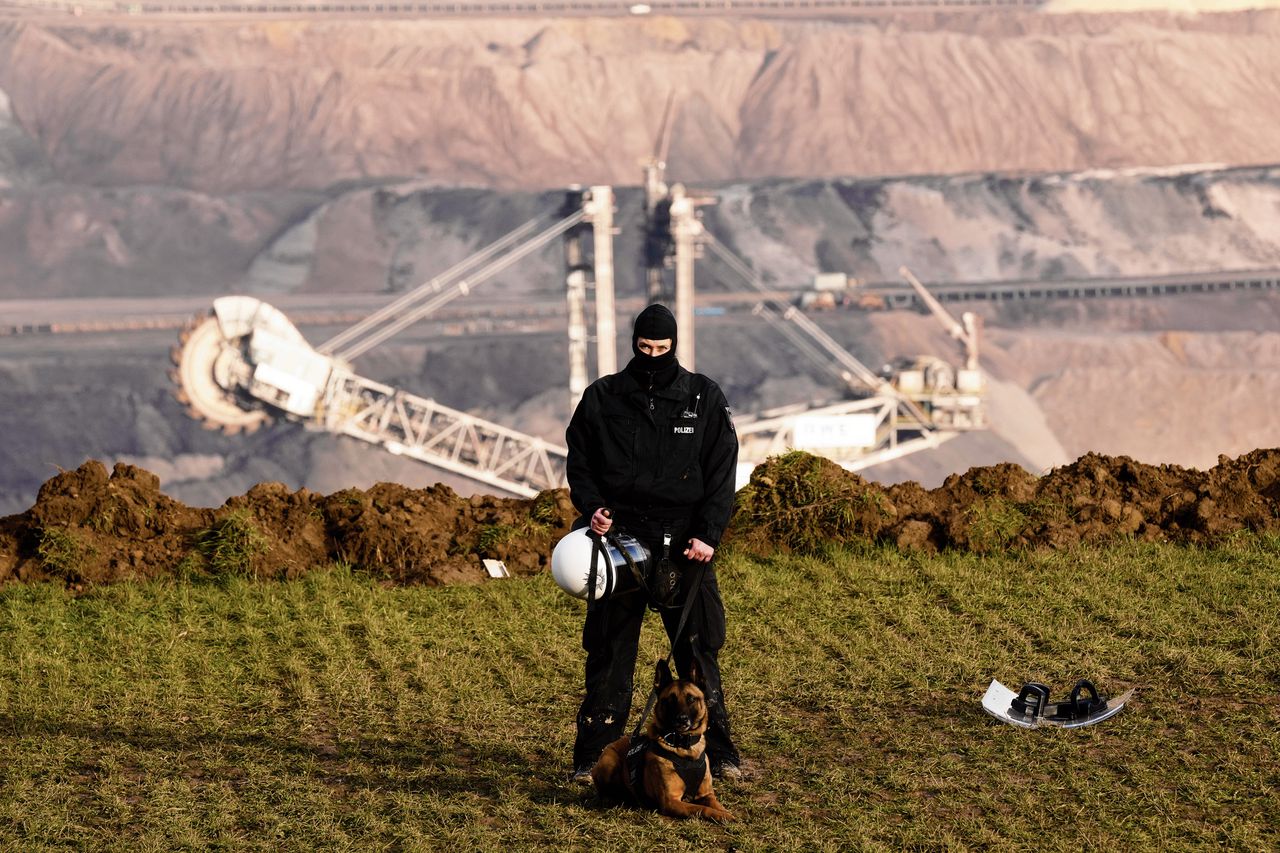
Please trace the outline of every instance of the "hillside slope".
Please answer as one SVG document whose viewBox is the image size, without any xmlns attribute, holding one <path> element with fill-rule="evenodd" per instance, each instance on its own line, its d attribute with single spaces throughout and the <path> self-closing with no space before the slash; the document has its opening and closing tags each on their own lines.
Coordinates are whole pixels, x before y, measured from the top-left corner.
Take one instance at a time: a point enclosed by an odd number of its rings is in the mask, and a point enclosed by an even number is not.
<svg viewBox="0 0 1280 853">
<path fill-rule="evenodd" d="M 640 19 L 331 22 L 325 21 L 46 23 L 13 21 L 0 26 L 0 86 L 62 180 L 103 185 L 161 184 L 210 192 L 325 187 L 345 181 L 424 175 L 433 181 L 527 188 L 635 180 L 637 160 L 650 152 L 668 94 L 676 103 L 670 161 L 676 177 L 705 181 L 778 176 L 919 174 L 993 170 L 1055 170 L 1202 162 L 1241 164 L 1276 161 L 1280 124 L 1280 12 L 1258 10 L 1189 17 L 1157 12 L 1108 15 L 1050 15 L 1004 11 L 989 15 L 918 15 L 843 21 Z"/>
<path fill-rule="evenodd" d="M 224 293 L 393 293 L 413 286 L 531 217 L 559 209 L 567 182 L 638 180 L 637 160 L 649 151 L 668 93 L 676 94 L 670 173 L 718 200 L 704 211 L 706 225 L 779 288 L 803 287 L 817 271 L 842 271 L 868 281 L 891 280 L 904 262 L 929 282 L 1280 268 L 1280 176 L 1279 157 L 1280 12 L 1210 15 L 931 15 L 838 22 L 675 20 L 412 22 L 4 22 L 0 30 L 0 298 L 213 296 Z M 988 308 L 986 353 L 995 429 L 869 472 L 884 481 L 914 478 L 931 485 L 972 465 L 1011 461 L 1042 471 L 1091 450 L 1206 468 L 1221 454 L 1280 445 L 1269 404 L 1280 392 L 1280 299 L 1264 295 Z M 0 339 L 0 513 L 24 510 L 50 474 L 91 457 L 144 463 L 183 501 L 213 505 L 266 479 L 327 491 L 384 480 L 475 486 L 355 443 L 284 426 L 237 439 L 206 433 L 182 415 L 165 376 L 170 333 L 113 338 Z M 427 339 L 385 345 L 357 365 L 366 375 L 556 440 L 567 414 L 563 334 L 514 338 Z M 721 379 L 738 412 L 840 394 L 821 370 L 802 362 L 763 327 L 729 318 L 700 326 L 699 366 Z M 919 352 L 954 357 L 954 343 L 925 315 L 840 313 L 818 321 L 868 365 Z M 476 303 L 562 293 L 564 260 L 555 246 L 467 298 Z M 639 190 L 618 190 L 618 284 L 622 296 L 639 296 Z M 725 268 L 700 263 L 698 288 L 708 294 L 737 286 Z M 1166 166 L 1199 160 L 1237 164 L 1229 168 Z"/>
</svg>

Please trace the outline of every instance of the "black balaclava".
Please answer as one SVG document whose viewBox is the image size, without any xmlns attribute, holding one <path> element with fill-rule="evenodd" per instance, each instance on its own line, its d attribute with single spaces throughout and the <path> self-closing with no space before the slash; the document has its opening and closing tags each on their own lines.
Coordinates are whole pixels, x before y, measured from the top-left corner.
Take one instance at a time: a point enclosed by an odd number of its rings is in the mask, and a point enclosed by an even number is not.
<svg viewBox="0 0 1280 853">
<path fill-rule="evenodd" d="M 664 387 L 674 381 L 678 370 L 676 358 L 677 326 L 675 318 L 665 306 L 654 304 L 644 309 L 635 319 L 633 327 L 632 344 L 633 357 L 625 369 L 632 375 L 642 387 Z M 641 337 L 650 340 L 671 339 L 671 347 L 668 352 L 655 357 L 643 354 L 638 348 L 637 342 Z"/>
</svg>

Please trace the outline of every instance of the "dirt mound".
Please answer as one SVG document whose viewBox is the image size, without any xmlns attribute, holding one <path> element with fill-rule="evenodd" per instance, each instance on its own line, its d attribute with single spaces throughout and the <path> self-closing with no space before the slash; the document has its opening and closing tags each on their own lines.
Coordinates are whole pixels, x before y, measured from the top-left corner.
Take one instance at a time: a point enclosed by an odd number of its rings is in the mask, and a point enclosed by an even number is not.
<svg viewBox="0 0 1280 853">
<path fill-rule="evenodd" d="M 1170 465 L 1151 466 L 1127 458 L 1089 454 L 1040 478 L 1013 464 L 980 467 L 948 478 L 941 487 L 928 491 L 914 482 L 882 487 L 817 456 L 796 452 L 773 459 L 755 470 L 750 483 L 740 494 L 734 530 L 749 547 L 810 551 L 825 543 L 861 541 L 888 543 L 907 549 L 989 552 L 1026 548 L 1059 548 L 1079 544 L 1100 544 L 1125 537 L 1210 546 L 1242 531 L 1267 532 L 1280 530 L 1280 450 L 1257 450 L 1233 460 L 1220 456 L 1219 464 L 1207 472 Z"/>
<path fill-rule="evenodd" d="M 434 585 L 478 581 L 487 576 L 480 558 L 501 559 L 514 575 L 534 574 L 546 568 L 553 545 L 569 528 L 575 514 L 565 489 L 547 491 L 530 500 L 477 495 L 464 499 L 442 484 L 419 490 L 389 483 L 324 495 L 262 482 L 217 509 L 192 509 L 161 494 L 155 474 L 119 463 L 110 474 L 100 462 L 91 461 L 44 483 L 35 505 L 25 513 L 0 519 L 0 581 L 60 578 L 72 587 L 136 577 L 238 574 L 284 579 L 336 561 L 351 563 L 391 583 Z M 796 451 L 759 466 L 740 495 L 731 534 L 750 549 L 812 552 L 830 543 L 889 543 L 905 549 L 991 551 L 1098 544 L 1125 537 L 1209 546 L 1242 531 L 1280 531 L 1280 450 L 1257 450 L 1233 460 L 1223 457 L 1211 471 L 1141 464 L 1129 458 L 1089 454 L 1039 479 L 1013 463 L 974 468 L 929 491 L 912 481 L 883 488 L 820 457 Z"/>
<path fill-rule="evenodd" d="M 545 492 L 530 501 L 486 496 L 460 497 L 445 485 L 416 490 L 385 482 L 365 491 L 349 489 L 325 497 L 305 489 L 291 491 L 282 483 L 261 483 L 217 509 L 192 509 L 161 494 L 157 476 L 131 465 L 117 464 L 109 475 L 102 463 L 90 460 L 74 471 L 61 473 L 42 486 L 35 505 L 23 514 L 0 519 L 0 581 L 60 578 L 72 586 L 136 577 L 237 573 L 267 578 L 290 578 L 317 566 L 345 560 L 392 582 L 430 585 L 475 581 L 487 576 L 480 557 L 503 560 L 512 574 L 535 574 L 547 565 L 553 543 L 569 529 L 574 513 L 565 490 Z"/>
<path fill-rule="evenodd" d="M 42 485 L 35 505 L 25 514 L 9 519 L 0 538 L 0 579 L 14 570 L 19 578 L 38 578 L 48 574 L 63 577 L 69 584 L 168 574 L 176 561 L 168 557 L 191 549 L 187 534 L 211 524 L 213 511 L 192 509 L 161 494 L 157 476 L 134 466 L 118 464 L 110 475 L 100 462 L 87 462 L 75 471 L 61 473 Z M 17 565 L 5 565 L 11 558 L 10 542 L 16 544 Z"/>
</svg>

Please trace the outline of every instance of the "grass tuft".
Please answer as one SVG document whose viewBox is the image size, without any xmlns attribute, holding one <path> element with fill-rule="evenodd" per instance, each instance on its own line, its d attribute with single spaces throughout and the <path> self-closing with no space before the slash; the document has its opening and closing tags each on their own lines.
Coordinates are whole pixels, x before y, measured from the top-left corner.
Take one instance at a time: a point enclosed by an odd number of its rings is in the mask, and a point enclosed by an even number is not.
<svg viewBox="0 0 1280 853">
<path fill-rule="evenodd" d="M 257 557 L 270 551 L 269 542 L 253 522 L 251 513 L 246 507 L 232 511 L 196 536 L 195 541 L 197 550 L 216 573 L 231 575 L 255 575 L 254 564 Z"/>
<path fill-rule="evenodd" d="M 530 510 L 530 517 L 535 524 L 545 527 L 557 524 L 560 519 L 559 510 L 556 499 L 555 492 L 548 490 L 539 493 L 532 503 Z"/>
<path fill-rule="evenodd" d="M 1017 504 L 1000 498 L 988 498 L 976 502 L 965 511 L 969 525 L 968 534 L 970 547 L 975 551 L 981 553 L 989 553 L 1006 549 L 1024 528 L 1028 521 L 1028 516 Z"/>
<path fill-rule="evenodd" d="M 486 554 L 493 553 L 496 548 L 506 544 L 519 535 L 520 531 L 516 526 L 507 524 L 488 524 L 480 527 L 476 536 L 476 545 L 474 549 L 475 553 Z"/>
<path fill-rule="evenodd" d="M 769 459 L 756 469 L 748 485 L 738 492 L 736 502 L 735 529 L 748 531 L 748 544 L 763 553 L 777 549 L 804 554 L 820 553 L 833 543 L 842 544 L 859 539 L 870 541 L 893 519 L 893 512 L 881 490 L 826 459 L 799 450 Z"/>
<path fill-rule="evenodd" d="M 86 560 L 93 555 L 93 547 L 86 543 L 71 529 L 60 526 L 48 526 L 40 529 L 38 536 L 37 555 L 44 567 L 53 574 L 68 580 L 79 580 L 82 576 Z"/>
</svg>

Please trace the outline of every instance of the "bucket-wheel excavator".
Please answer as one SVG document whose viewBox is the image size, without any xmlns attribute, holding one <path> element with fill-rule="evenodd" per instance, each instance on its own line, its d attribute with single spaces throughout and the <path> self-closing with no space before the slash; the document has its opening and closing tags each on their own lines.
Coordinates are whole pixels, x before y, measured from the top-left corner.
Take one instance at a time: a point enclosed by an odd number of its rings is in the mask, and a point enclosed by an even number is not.
<svg viewBox="0 0 1280 853">
<path fill-rule="evenodd" d="M 595 283 L 598 375 L 615 371 L 612 239 L 613 194 L 607 185 L 572 191 L 559 219 L 536 218 L 314 348 L 280 310 L 250 296 L 216 298 L 211 312 L 189 323 L 173 351 L 175 391 L 193 417 L 228 434 L 249 433 L 277 417 L 299 421 L 308 427 L 351 436 L 520 496 L 563 485 L 566 448 L 360 376 L 350 366 L 357 357 L 559 237 L 565 240 L 571 396 L 575 401 L 587 384 L 587 272 Z M 701 226 L 695 207 L 704 202 L 662 182 L 663 164 L 656 157 L 646 174 L 652 192 L 669 212 L 670 251 L 650 264 L 648 286 L 656 291 L 668 262 L 675 270 L 674 300 L 682 329 L 694 327 L 693 269 L 699 247 L 706 248 L 761 297 L 752 311 L 784 335 L 798 352 L 830 371 L 850 395 L 836 403 L 791 406 L 739 420 L 740 480 L 765 457 L 797 448 L 823 453 L 853 471 L 936 446 L 964 431 L 986 427 L 983 381 L 977 362 L 979 327 L 972 315 L 957 323 L 907 269 L 902 271 L 922 302 L 967 349 L 967 363 L 959 370 L 932 356 L 904 363 L 888 377 L 867 368 L 798 309 L 770 300 L 758 274 Z M 580 234 L 589 227 L 596 244 L 591 263 L 584 263 Z M 681 361 L 692 368 L 694 335 L 681 340 Z"/>
<path fill-rule="evenodd" d="M 172 354 L 177 397 L 206 427 L 232 434 L 252 432 L 277 417 L 299 421 L 309 427 L 354 437 L 524 497 L 562 484 L 566 448 L 360 376 L 351 367 L 353 359 L 581 224 L 611 223 L 612 197 L 607 187 L 577 194 L 582 205 L 548 225 L 545 218 L 533 219 L 482 250 L 392 302 L 317 347 L 312 347 L 281 311 L 251 296 L 228 296 L 214 300 L 212 311 L 193 320 L 182 332 Z"/>
<path fill-rule="evenodd" d="M 762 297 L 751 310 L 789 341 L 795 351 L 830 373 L 845 389 L 849 397 L 833 403 L 792 405 L 761 413 L 738 423 L 742 483 L 750 469 L 770 456 L 799 448 L 827 456 L 853 472 L 938 446 L 966 431 L 986 429 L 985 381 L 978 364 L 979 322 L 966 312 L 963 324 L 955 320 L 904 266 L 900 271 L 922 302 L 966 349 L 966 365 L 958 371 L 941 359 L 929 355 L 903 361 L 886 377 L 864 365 L 794 305 L 783 305 L 769 298 L 758 273 L 707 231 L 700 236 L 700 243 Z"/>
<path fill-rule="evenodd" d="M 986 429 L 985 383 L 977 361 L 980 327 L 974 315 L 964 314 L 963 324 L 956 321 L 905 267 L 900 271 L 920 300 L 966 350 L 966 364 L 959 370 L 931 355 L 901 361 L 884 377 L 864 365 L 798 308 L 770 298 L 759 274 L 703 226 L 698 208 L 715 202 L 714 197 L 690 192 L 681 184 L 668 184 L 665 174 L 674 94 L 669 96 L 652 157 L 642 162 L 644 173 L 646 290 L 650 301 L 673 301 L 680 330 L 694 329 L 694 261 L 709 253 L 733 272 L 733 279 L 760 297 L 751 310 L 789 341 L 793 349 L 832 375 L 843 388 L 845 399 L 825 404 L 799 404 L 763 412 L 738 420 L 740 483 L 745 482 L 750 469 L 770 456 L 798 448 L 820 453 L 855 471 L 935 447 L 965 431 Z M 682 365 L 694 370 L 696 334 L 681 334 L 680 357 Z M 673 283 L 665 274 L 673 269 Z"/>
</svg>

